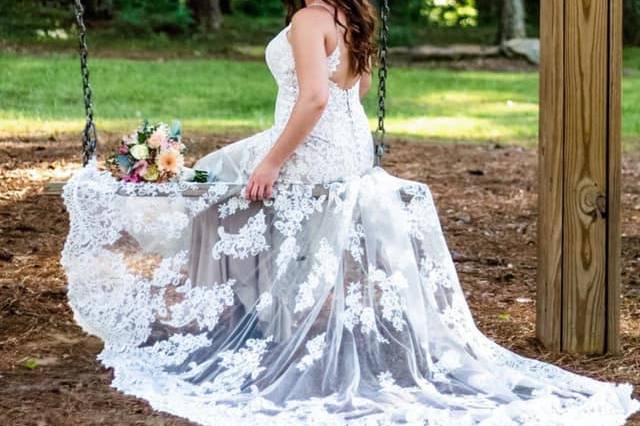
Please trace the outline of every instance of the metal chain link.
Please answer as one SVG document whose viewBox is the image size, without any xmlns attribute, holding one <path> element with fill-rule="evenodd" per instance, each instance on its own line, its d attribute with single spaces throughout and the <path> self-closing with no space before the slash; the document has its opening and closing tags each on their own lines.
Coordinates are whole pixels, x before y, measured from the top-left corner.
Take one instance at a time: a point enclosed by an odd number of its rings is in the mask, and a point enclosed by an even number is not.
<svg viewBox="0 0 640 426">
<path fill-rule="evenodd" d="M 389 20 L 390 10 L 388 0 L 380 0 L 380 23 L 379 46 L 379 53 L 378 58 L 379 62 L 378 75 L 379 80 L 378 89 L 378 109 L 377 111 L 378 125 L 376 132 L 375 152 L 376 160 L 375 158 L 376 166 L 380 166 L 383 155 L 388 151 L 389 147 L 385 143 L 385 139 L 386 131 L 385 127 L 387 86 L 388 66 L 387 62 L 389 35 Z"/>
<path fill-rule="evenodd" d="M 88 56 L 88 48 L 86 38 L 87 29 L 84 20 L 84 8 L 81 0 L 75 0 L 76 19 L 79 30 L 79 43 L 84 102 L 86 118 L 86 124 L 83 133 L 83 165 L 86 165 L 95 155 L 97 143 L 97 134 L 94 122 L 94 116 L 92 100 L 92 91 L 89 79 Z"/>
</svg>

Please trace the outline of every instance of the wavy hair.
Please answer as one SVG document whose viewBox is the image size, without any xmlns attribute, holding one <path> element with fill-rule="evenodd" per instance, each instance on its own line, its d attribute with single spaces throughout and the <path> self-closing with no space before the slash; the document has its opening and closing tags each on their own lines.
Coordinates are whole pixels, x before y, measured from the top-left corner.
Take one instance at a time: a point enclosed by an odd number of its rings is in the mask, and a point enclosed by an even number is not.
<svg viewBox="0 0 640 426">
<path fill-rule="evenodd" d="M 322 0 L 325 3 L 335 8 L 334 20 L 337 24 L 344 29 L 345 35 L 344 41 L 349 51 L 349 56 L 351 67 L 351 72 L 355 75 L 363 74 L 371 71 L 371 64 L 377 54 L 377 48 L 375 40 L 375 35 L 377 22 L 375 10 L 368 0 Z M 287 15 L 286 24 L 290 23 L 295 13 L 306 7 L 305 0 L 283 0 L 287 8 Z M 347 21 L 345 25 L 338 20 L 338 11 L 343 11 Z"/>
</svg>

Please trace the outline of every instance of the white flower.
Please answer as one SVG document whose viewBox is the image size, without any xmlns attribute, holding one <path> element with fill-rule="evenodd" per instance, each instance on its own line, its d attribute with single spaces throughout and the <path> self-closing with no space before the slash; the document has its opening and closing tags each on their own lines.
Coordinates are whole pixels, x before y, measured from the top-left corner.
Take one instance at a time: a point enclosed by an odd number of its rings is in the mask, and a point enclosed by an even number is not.
<svg viewBox="0 0 640 426">
<path fill-rule="evenodd" d="M 147 146 L 142 144 L 137 144 L 130 148 L 130 152 L 133 157 L 138 160 L 144 160 L 148 158 L 149 156 L 149 150 Z"/>
<path fill-rule="evenodd" d="M 130 146 L 135 144 L 138 143 L 138 135 L 137 133 L 133 133 L 127 136 L 123 139 L 126 145 Z"/>
</svg>

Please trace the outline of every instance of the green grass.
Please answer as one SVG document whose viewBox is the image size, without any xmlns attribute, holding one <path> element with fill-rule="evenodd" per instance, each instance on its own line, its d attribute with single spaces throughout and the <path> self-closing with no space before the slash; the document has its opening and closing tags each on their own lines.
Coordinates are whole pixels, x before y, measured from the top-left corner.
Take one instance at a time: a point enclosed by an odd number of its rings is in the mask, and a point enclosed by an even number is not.
<svg viewBox="0 0 640 426">
<path fill-rule="evenodd" d="M 91 62 L 97 122 L 100 130 L 123 132 L 133 129 L 142 118 L 167 121 L 180 119 L 186 132 L 242 132 L 265 128 L 271 124 L 276 87 L 266 67 L 260 62 L 207 59 L 173 60 L 130 60 L 101 58 Z M 413 138 L 430 138 L 442 140 L 491 141 L 532 145 L 537 140 L 538 106 L 538 79 L 536 73 L 504 73 L 438 70 L 415 68 L 393 68 L 389 84 L 389 129 L 394 135 Z M 78 132 L 83 126 L 83 116 L 77 58 L 67 54 L 40 56 L 2 54 L 0 60 L 0 137 L 16 137 L 33 134 L 46 136 L 64 132 Z M 629 49 L 625 53 L 627 71 L 624 81 L 623 134 L 628 146 L 640 144 L 640 49 Z M 365 102 L 374 126 L 375 100 L 371 94 Z"/>
</svg>

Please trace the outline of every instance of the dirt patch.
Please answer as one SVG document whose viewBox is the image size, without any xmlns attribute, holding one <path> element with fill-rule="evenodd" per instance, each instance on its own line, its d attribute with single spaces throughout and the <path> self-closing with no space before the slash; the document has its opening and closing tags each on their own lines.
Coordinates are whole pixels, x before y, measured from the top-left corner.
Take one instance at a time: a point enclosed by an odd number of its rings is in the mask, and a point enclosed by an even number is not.
<svg viewBox="0 0 640 426">
<path fill-rule="evenodd" d="M 68 227 L 67 215 L 60 197 L 42 195 L 42 189 L 47 181 L 63 178 L 79 165 L 78 140 L 65 137 L 58 140 L 37 139 L 0 141 L 0 425 L 188 425 L 187 421 L 155 412 L 144 402 L 121 394 L 110 388 L 111 371 L 103 368 L 95 358 L 102 346 L 98 340 L 84 334 L 75 324 L 66 301 L 65 278 L 58 261 Z M 623 218 L 623 252 L 622 355 L 613 357 L 570 356 L 548 353 L 535 340 L 536 210 L 536 152 L 528 149 L 485 145 L 445 145 L 396 141 L 385 163 L 389 171 L 402 177 L 428 183 L 434 193 L 444 229 L 470 305 L 480 329 L 499 343 L 521 354 L 554 363 L 576 372 L 604 380 L 626 381 L 640 387 L 640 187 L 640 154 L 627 154 L 624 161 Z M 197 136 L 191 143 L 191 160 L 237 138 Z M 113 146 L 116 135 L 103 135 Z M 629 424 L 640 425 L 640 415 Z"/>
</svg>

